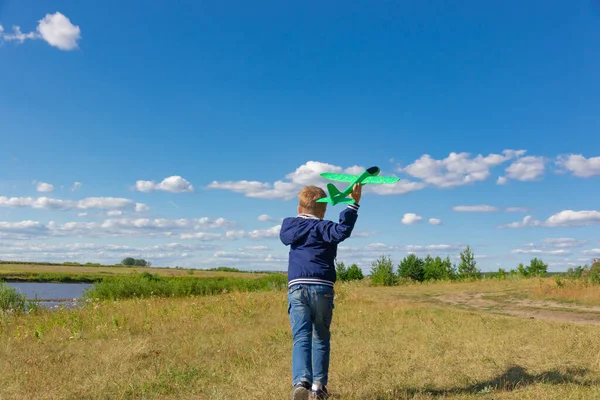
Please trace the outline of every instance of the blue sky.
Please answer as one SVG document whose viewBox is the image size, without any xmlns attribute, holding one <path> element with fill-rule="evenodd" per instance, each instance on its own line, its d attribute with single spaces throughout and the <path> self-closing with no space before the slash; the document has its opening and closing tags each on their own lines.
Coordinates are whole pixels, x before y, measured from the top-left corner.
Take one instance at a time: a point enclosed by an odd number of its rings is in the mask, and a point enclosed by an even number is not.
<svg viewBox="0 0 600 400">
<path fill-rule="evenodd" d="M 387 254 L 397 263 L 409 252 L 455 257 L 469 243 L 482 270 L 510 269 L 537 256 L 549 263 L 551 270 L 562 270 L 600 257 L 598 196 L 600 192 L 600 77 L 600 2 L 494 1 L 373 3 L 368 1 L 284 3 L 182 2 L 175 6 L 165 1 L 84 3 L 73 1 L 44 2 L 0 0 L 0 215 L 0 259 L 116 262 L 126 256 L 143 257 L 158 265 L 206 268 L 227 265 L 245 269 L 286 269 L 287 248 L 277 238 L 281 218 L 296 214 L 296 193 L 303 184 L 327 184 L 318 174 L 327 171 L 355 172 L 373 165 L 402 179 L 395 186 L 366 186 L 355 235 L 341 245 L 338 260 L 358 264 L 367 272 L 373 259 Z M 326 218 L 336 220 L 343 206 L 329 207 Z"/>
</svg>

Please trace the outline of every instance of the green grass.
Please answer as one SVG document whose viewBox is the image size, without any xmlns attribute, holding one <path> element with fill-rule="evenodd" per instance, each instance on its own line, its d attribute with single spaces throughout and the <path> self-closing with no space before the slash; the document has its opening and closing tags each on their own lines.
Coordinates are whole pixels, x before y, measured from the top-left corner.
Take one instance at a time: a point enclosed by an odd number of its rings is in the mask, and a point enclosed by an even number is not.
<svg viewBox="0 0 600 400">
<path fill-rule="evenodd" d="M 285 288 L 288 278 L 282 274 L 276 274 L 254 279 L 249 279 L 230 277 L 215 277 L 207 278 L 185 277 L 163 277 L 146 273 L 140 275 L 113 277 L 104 279 L 98 282 L 84 293 L 84 297 L 92 299 L 108 299 L 112 300 L 128 298 L 169 297 L 202 296 L 228 292 L 246 292 L 272 290 Z"/>
</svg>

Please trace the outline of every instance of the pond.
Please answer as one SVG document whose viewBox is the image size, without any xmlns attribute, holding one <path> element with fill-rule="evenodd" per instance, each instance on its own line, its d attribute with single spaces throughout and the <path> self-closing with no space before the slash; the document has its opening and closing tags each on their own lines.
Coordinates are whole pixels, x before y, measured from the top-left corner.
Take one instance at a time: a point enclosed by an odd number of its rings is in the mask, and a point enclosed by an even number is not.
<svg viewBox="0 0 600 400">
<path fill-rule="evenodd" d="M 4 282 L 9 286 L 14 288 L 19 292 L 24 294 L 28 300 L 35 300 L 37 295 L 38 304 L 43 307 L 50 308 L 57 306 L 61 306 L 70 307 L 75 306 L 82 297 L 84 292 L 87 288 L 91 288 L 94 284 L 82 283 L 49 283 L 45 282 L 41 283 L 37 282 Z"/>
</svg>

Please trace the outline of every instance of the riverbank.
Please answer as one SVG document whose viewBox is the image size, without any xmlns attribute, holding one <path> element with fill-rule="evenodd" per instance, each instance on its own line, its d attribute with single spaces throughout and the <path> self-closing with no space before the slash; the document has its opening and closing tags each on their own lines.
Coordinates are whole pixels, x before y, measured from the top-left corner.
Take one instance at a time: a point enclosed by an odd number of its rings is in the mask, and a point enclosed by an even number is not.
<svg viewBox="0 0 600 400">
<path fill-rule="evenodd" d="M 174 268 L 146 267 L 89 266 L 83 265 L 68 265 L 48 264 L 0 263 L 0 280 L 15 282 L 45 282 L 68 283 L 92 283 L 100 281 L 104 278 L 108 277 L 134 275 L 146 272 L 161 276 L 184 277 L 188 276 L 199 277 L 235 277 L 253 279 L 264 277 L 272 274 L 265 272 L 236 272 L 209 270 Z"/>
</svg>

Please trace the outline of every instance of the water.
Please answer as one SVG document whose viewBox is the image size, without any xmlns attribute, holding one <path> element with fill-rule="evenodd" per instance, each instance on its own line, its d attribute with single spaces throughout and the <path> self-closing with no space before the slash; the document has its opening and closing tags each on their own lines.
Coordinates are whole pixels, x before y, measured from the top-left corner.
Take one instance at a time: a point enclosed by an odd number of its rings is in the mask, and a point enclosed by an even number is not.
<svg viewBox="0 0 600 400">
<path fill-rule="evenodd" d="M 48 283 L 26 282 L 5 282 L 9 286 L 15 288 L 26 296 L 28 300 L 34 300 L 37 296 L 38 304 L 43 307 L 51 308 L 57 306 L 74 307 L 82 297 L 84 290 L 93 286 L 92 284 L 82 283 Z"/>
</svg>

